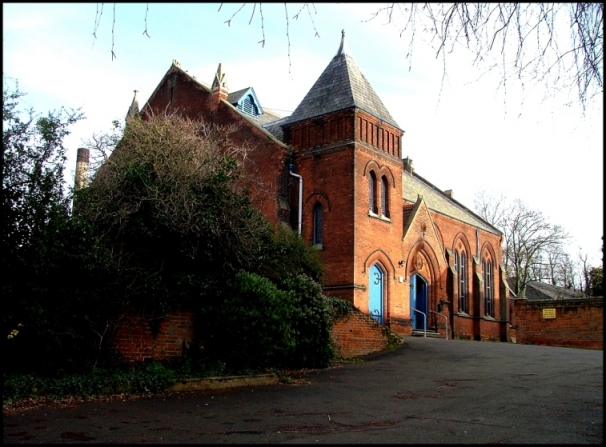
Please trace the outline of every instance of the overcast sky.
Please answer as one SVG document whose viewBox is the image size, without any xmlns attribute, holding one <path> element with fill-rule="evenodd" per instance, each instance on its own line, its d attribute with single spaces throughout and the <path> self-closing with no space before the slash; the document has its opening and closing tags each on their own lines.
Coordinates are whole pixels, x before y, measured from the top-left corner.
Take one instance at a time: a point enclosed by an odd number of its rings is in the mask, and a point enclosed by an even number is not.
<svg viewBox="0 0 606 447">
<path fill-rule="evenodd" d="M 136 88 L 142 106 L 175 60 L 199 80 L 210 85 L 219 62 L 224 64 L 230 91 L 253 86 L 262 106 L 286 115 L 293 111 L 337 52 L 343 28 L 350 54 L 404 132 L 402 154 L 413 159 L 416 172 L 442 190 L 453 189 L 455 198 L 473 210 L 474 195 L 481 189 L 504 194 L 542 212 L 551 223 L 562 225 L 572 236 L 568 251 L 576 257 L 580 246 L 595 266 L 601 263 L 604 207 L 603 160 L 603 96 L 592 98 L 584 115 L 569 93 L 526 82 L 523 87 L 514 81 L 501 88 L 499 72 L 486 73 L 472 65 L 471 53 L 459 47 L 448 57 L 445 78 L 442 64 L 419 29 L 411 61 L 406 40 L 382 17 L 368 21 L 379 6 L 360 4 L 318 4 L 297 14 L 301 4 L 288 4 L 288 35 L 284 4 L 263 4 L 262 15 L 248 4 L 227 24 L 241 4 L 194 4 L 105 4 L 99 20 L 100 4 L 3 4 L 3 83 L 7 76 L 18 80 L 21 91 L 28 93 L 23 102 L 41 112 L 66 107 L 81 108 L 87 119 L 75 126 L 67 142 L 71 154 L 66 174 L 73 177 L 77 148 L 95 132 L 109 131 L 113 119 L 124 119 Z"/>
</svg>

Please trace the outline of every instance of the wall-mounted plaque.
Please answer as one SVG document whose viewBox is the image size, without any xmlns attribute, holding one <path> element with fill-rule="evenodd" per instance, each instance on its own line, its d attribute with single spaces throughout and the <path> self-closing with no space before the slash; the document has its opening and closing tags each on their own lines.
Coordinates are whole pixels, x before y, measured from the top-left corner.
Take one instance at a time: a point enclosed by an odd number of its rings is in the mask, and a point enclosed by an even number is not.
<svg viewBox="0 0 606 447">
<path fill-rule="evenodd" d="M 543 319 L 555 319 L 556 317 L 556 309 L 554 308 L 544 308 L 543 310 L 542 308 L 542 313 Z"/>
</svg>

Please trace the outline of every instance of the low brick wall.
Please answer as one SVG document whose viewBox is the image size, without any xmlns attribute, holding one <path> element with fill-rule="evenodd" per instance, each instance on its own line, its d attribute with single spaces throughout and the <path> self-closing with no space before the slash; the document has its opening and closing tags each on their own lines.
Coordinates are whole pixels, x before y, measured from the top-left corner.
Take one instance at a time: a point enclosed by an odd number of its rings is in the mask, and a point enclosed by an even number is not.
<svg viewBox="0 0 606 447">
<path fill-rule="evenodd" d="M 580 299 L 556 300 L 529 300 L 522 298 L 514 300 L 514 313 L 513 324 L 516 330 L 516 343 L 571 347 L 577 347 L 595 349 L 603 349 L 603 297 L 588 297 Z M 555 318 L 544 318 L 554 311 L 548 310 L 545 316 L 543 312 L 544 309 L 555 309 Z"/>
<path fill-rule="evenodd" d="M 341 318 L 334 323 L 332 331 L 333 342 L 337 349 L 339 355 L 345 358 L 359 356 L 382 350 L 388 347 L 391 342 L 401 341 L 401 337 L 393 333 L 390 333 L 389 329 L 378 323 L 368 315 L 358 311 L 354 311 L 350 314 Z"/>
<path fill-rule="evenodd" d="M 128 315 L 122 319 L 112 340 L 112 346 L 121 353 L 123 360 L 129 362 L 143 361 L 147 359 L 161 360 L 181 356 L 188 347 L 193 337 L 193 330 L 194 314 L 189 312 L 174 311 L 158 322 L 158 329 L 155 334 L 150 324 L 150 319 L 139 315 Z"/>
<path fill-rule="evenodd" d="M 142 361 L 148 359 L 160 360 L 175 357 L 180 357 L 189 346 L 193 338 L 193 332 L 194 314 L 189 312 L 173 312 L 159 322 L 156 334 L 152 330 L 149 318 L 138 315 L 129 315 L 121 321 L 111 344 L 121 353 L 123 361 L 131 362 Z M 379 324 L 369 316 L 358 311 L 352 313 L 340 319 L 333 325 L 332 338 L 339 355 L 343 357 L 354 357 L 382 350 L 388 347 L 390 343 L 398 343 L 402 338 L 398 335 L 390 332 L 388 328 Z"/>
</svg>

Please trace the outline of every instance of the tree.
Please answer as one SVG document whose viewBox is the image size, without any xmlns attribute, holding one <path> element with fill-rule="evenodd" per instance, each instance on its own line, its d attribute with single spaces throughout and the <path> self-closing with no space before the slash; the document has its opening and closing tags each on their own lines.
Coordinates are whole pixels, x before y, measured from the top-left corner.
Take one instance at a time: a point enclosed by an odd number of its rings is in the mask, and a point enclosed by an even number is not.
<svg viewBox="0 0 606 447">
<path fill-rule="evenodd" d="M 3 87 L 3 134 L 2 157 L 2 250 L 3 264 L 7 265 L 21 258 L 19 254 L 31 247 L 35 238 L 55 216 L 67 214 L 69 201 L 64 190 L 63 170 L 66 157 L 66 149 L 63 145 L 63 140 L 69 133 L 69 127 L 83 118 L 82 112 L 62 109 L 58 111 L 49 112 L 47 116 L 38 116 L 32 109 L 24 111 L 19 108 L 19 102 L 23 95 L 15 81 L 15 88 Z"/>
<path fill-rule="evenodd" d="M 20 101 L 23 95 L 15 82 L 15 88 L 4 86 L 3 91 L 2 203 L 2 283 L 3 309 L 2 327 L 6 369 L 25 370 L 30 373 L 42 369 L 58 371 L 75 365 L 82 366 L 88 361 L 94 362 L 98 351 L 98 335 L 104 331 L 97 324 L 99 314 L 108 309 L 110 302 L 103 298 L 99 301 L 108 303 L 107 307 L 96 307 L 97 303 L 88 292 L 98 283 L 105 287 L 105 277 L 100 269 L 94 242 L 87 227 L 71 219 L 69 205 L 71 201 L 66 189 L 63 175 L 66 152 L 63 142 L 73 124 L 84 117 L 79 110 L 62 110 L 49 112 L 46 116 L 38 115 L 33 109 L 21 110 Z"/>
<path fill-rule="evenodd" d="M 593 267 L 589 269 L 590 285 L 590 290 L 591 296 L 603 296 L 604 292 L 603 291 L 604 286 L 603 283 L 603 267 Z"/>
<path fill-rule="evenodd" d="M 503 263 L 508 276 L 513 284 L 513 291 L 516 295 L 523 294 L 529 281 L 544 279 L 545 266 L 553 267 L 551 272 L 548 268 L 547 276 L 551 282 L 558 282 L 556 274 L 555 263 L 568 236 L 561 226 L 549 223 L 540 211 L 531 210 L 519 199 L 509 203 L 503 195 L 496 199 L 486 192 L 482 191 L 476 195 L 475 208 L 480 216 L 503 231 L 504 237 Z M 559 266 L 563 269 L 562 278 L 564 282 L 563 286 L 575 285 L 567 269 L 561 262 Z"/>
<path fill-rule="evenodd" d="M 78 211 L 108 242 L 116 263 L 120 268 L 125 294 L 147 311 L 164 312 L 178 303 L 184 305 L 200 296 L 202 288 L 208 288 L 240 269 L 250 269 L 259 263 L 262 241 L 270 238 L 271 229 L 261 214 L 250 206 L 250 201 L 239 187 L 240 174 L 236 155 L 245 149 L 229 142 L 229 129 L 210 128 L 201 123 L 174 116 L 167 117 L 153 116 L 145 121 L 139 118 L 129 119 L 119 144 L 105 164 L 97 171 L 89 187 L 77 193 Z"/>
<path fill-rule="evenodd" d="M 421 31 L 432 42 L 436 57 L 442 58 L 446 74 L 448 57 L 461 47 L 467 48 L 474 56 L 474 64 L 485 64 L 487 71 L 498 69 L 502 72 L 501 85 L 505 85 L 510 79 L 517 79 L 524 85 L 528 79 L 545 83 L 547 92 L 553 92 L 555 85 L 557 90 L 576 90 L 576 96 L 583 107 L 593 96 L 603 93 L 603 3 L 564 3 L 558 4 L 536 3 L 450 3 L 437 3 L 403 4 L 393 3 L 378 10 L 374 17 L 385 16 L 388 23 L 393 23 L 400 28 L 400 36 L 406 35 L 409 40 L 408 56 L 412 56 L 415 37 Z M 561 33 L 568 33 L 567 38 L 562 38 Z"/>
<path fill-rule="evenodd" d="M 584 108 L 588 100 L 603 92 L 603 3 L 563 3 L 559 4 L 535 3 L 522 4 L 518 3 L 419 3 L 407 4 L 393 3 L 377 9 L 367 21 L 382 18 L 389 24 L 394 24 L 400 31 L 400 36 L 406 38 L 408 50 L 407 55 L 411 63 L 416 41 L 419 35 L 432 44 L 436 58 L 442 57 L 445 75 L 449 57 L 465 48 L 474 56 L 474 64 L 483 64 L 487 71 L 498 69 L 502 72 L 501 85 L 505 86 L 511 79 L 518 79 L 524 86 L 528 80 L 544 82 L 547 94 L 563 90 L 574 91 L 579 102 Z M 261 39 L 259 43 L 265 45 L 265 20 L 262 3 L 244 4 L 234 7 L 225 23 L 229 26 L 236 15 L 250 13 L 249 25 L 257 15 L 260 21 Z M 286 2 L 284 6 L 288 55 L 290 61 L 290 20 L 298 20 L 302 14 L 310 17 L 314 35 L 320 37 L 312 16 L 317 14 L 314 4 L 304 3 L 291 17 Z M 103 12 L 103 3 L 97 9 L 93 34 L 95 37 Z M 149 38 L 146 6 L 143 34 Z M 112 61 L 115 56 L 112 26 Z M 116 19 L 114 6 L 113 15 L 114 24 Z"/>
</svg>

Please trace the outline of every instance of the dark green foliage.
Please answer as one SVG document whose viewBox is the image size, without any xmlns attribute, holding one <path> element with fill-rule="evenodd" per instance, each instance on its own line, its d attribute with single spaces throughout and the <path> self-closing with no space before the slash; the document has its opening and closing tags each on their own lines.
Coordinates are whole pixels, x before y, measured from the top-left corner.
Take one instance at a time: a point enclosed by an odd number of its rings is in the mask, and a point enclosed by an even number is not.
<svg viewBox="0 0 606 447">
<path fill-rule="evenodd" d="M 268 278 L 277 283 L 280 283 L 281 279 L 289 276 L 302 274 L 307 276 L 318 283 L 321 281 L 323 273 L 323 266 L 319 256 L 318 250 L 308 245 L 294 232 L 289 230 L 279 229 L 271 240 L 268 240 L 263 252 L 263 259 L 257 271 L 260 275 Z"/>
<path fill-rule="evenodd" d="M 125 366 L 121 368 L 108 369 L 95 369 L 85 374 L 66 374 L 53 378 L 37 375 L 13 374 L 3 374 L 3 403 L 34 396 L 43 397 L 59 397 L 70 396 L 89 397 L 106 394 L 129 393 L 156 393 L 164 391 L 179 377 L 178 372 L 166 367 L 160 362 L 146 362 L 138 364 Z"/>
<path fill-rule="evenodd" d="M 36 256 L 32 256 L 29 264 L 20 266 L 23 277 L 9 279 L 15 299 L 5 301 L 3 306 L 3 323 L 7 333 L 14 329 L 19 332 L 11 338 L 3 337 L 2 348 L 9 361 L 4 366 L 4 371 L 51 371 L 56 374 L 62 371 L 80 371 L 97 363 L 105 352 L 103 342 L 110 336 L 112 327 L 111 320 L 116 318 L 115 309 L 117 292 L 111 283 L 112 275 L 110 262 L 96 246 L 90 227 L 74 218 L 56 225 L 45 240 L 37 242 L 39 249 Z"/>
<path fill-rule="evenodd" d="M 215 303 L 209 303 L 202 309 L 203 321 L 201 328 L 205 349 L 211 357 L 220 359 L 233 368 L 266 368 L 286 365 L 294 352 L 296 344 L 296 335 L 289 321 L 293 311 L 293 297 L 288 293 L 280 290 L 268 279 L 241 270 L 235 276 L 233 282 L 226 284 L 224 290 L 217 294 Z"/>
<path fill-rule="evenodd" d="M 333 297 L 324 297 L 327 302 L 327 305 L 330 307 L 331 311 L 332 320 L 335 321 L 342 317 L 350 314 L 355 308 L 355 307 L 351 302 L 341 299 Z"/>
<path fill-rule="evenodd" d="M 106 290 L 104 273 L 108 266 L 96 250 L 97 244 L 89 226 L 70 217 L 69 198 L 65 192 L 63 174 L 66 150 L 62 142 L 69 133 L 69 127 L 83 117 L 78 111 L 49 112 L 47 116 L 37 116 L 33 110 L 23 111 L 18 106 L 23 93 L 4 87 L 3 93 L 2 202 L 2 294 L 3 298 L 2 337 L 5 370 L 20 371 L 77 369 L 96 360 L 100 336 L 105 330 L 105 320 L 99 321 L 105 311 L 95 305 L 106 298 L 97 292 L 95 296 L 101 301 L 94 301 L 88 291 L 101 284 L 101 291 Z"/>
<path fill-rule="evenodd" d="M 603 267 L 593 267 L 589 269 L 590 285 L 590 292 L 591 296 L 604 296 L 603 287 L 604 289 L 603 278 Z"/>
<path fill-rule="evenodd" d="M 326 367 L 334 356 L 331 340 L 332 315 L 327 300 L 323 297 L 320 285 L 305 275 L 289 275 L 279 282 L 279 288 L 288 292 L 291 296 L 292 309 L 289 322 L 294 332 L 296 341 L 295 348 L 287 366 L 296 368 L 301 367 L 310 367 L 315 368 Z"/>
</svg>

